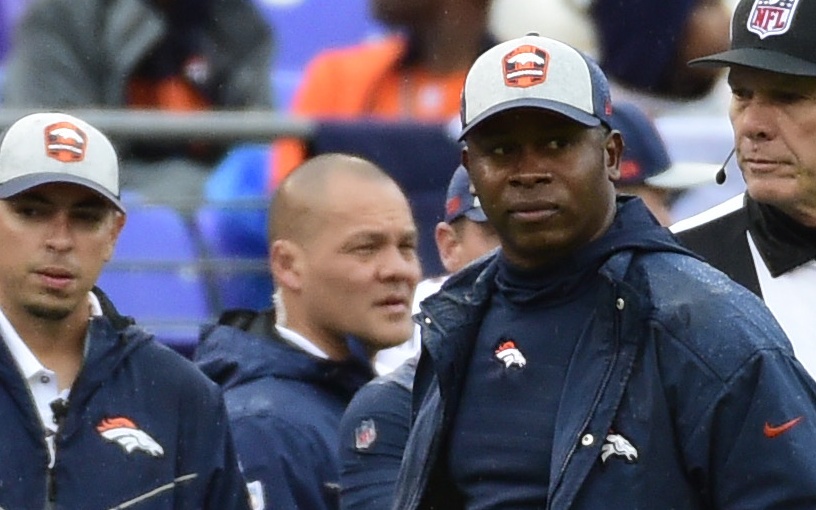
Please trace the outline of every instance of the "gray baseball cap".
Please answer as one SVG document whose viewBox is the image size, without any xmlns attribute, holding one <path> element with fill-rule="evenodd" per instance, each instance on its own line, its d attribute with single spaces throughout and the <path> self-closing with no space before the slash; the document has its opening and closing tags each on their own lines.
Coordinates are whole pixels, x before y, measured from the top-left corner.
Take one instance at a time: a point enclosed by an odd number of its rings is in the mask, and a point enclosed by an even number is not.
<svg viewBox="0 0 816 510">
<path fill-rule="evenodd" d="M 6 199 L 39 185 L 50 183 L 73 183 L 87 187 L 106 198 L 118 209 L 124 213 L 125 209 L 120 199 L 118 158 L 111 142 L 96 128 L 76 117 L 62 113 L 35 113 L 21 118 L 9 127 L 0 140 L 0 199 Z"/>
<path fill-rule="evenodd" d="M 523 37 L 500 43 L 484 53 L 474 62 L 467 75 L 464 85 L 461 102 L 462 140 L 473 128 L 494 115 L 513 108 L 530 107 L 556 112 L 589 127 L 608 124 L 611 113 L 611 102 L 608 82 L 602 71 L 592 59 L 567 44 L 535 34 L 529 34 Z"/>
</svg>

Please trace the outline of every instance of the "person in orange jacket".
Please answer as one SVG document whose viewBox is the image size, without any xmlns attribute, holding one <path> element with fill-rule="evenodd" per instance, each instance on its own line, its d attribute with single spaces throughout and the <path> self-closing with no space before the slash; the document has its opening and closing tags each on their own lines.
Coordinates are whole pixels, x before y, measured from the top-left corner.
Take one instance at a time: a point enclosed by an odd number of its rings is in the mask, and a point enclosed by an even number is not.
<svg viewBox="0 0 816 510">
<path fill-rule="evenodd" d="M 330 119 L 347 119 L 370 116 L 380 119 L 406 119 L 431 122 L 447 122 L 458 116 L 460 94 L 466 71 L 479 54 L 497 42 L 487 31 L 489 0 L 371 0 L 372 15 L 386 25 L 402 32 L 383 39 L 345 48 L 327 50 L 316 56 L 307 66 L 300 86 L 294 96 L 292 111 L 294 115 Z M 306 157 L 306 146 L 299 139 L 281 139 L 274 144 L 274 154 L 271 160 L 269 187 L 274 190 L 281 180 Z"/>
</svg>

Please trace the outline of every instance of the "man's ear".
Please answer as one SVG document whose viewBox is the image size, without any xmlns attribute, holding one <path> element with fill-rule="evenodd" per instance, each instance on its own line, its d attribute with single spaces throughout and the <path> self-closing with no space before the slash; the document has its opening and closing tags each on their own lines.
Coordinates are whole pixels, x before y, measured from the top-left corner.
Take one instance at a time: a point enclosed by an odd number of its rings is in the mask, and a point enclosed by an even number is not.
<svg viewBox="0 0 816 510">
<path fill-rule="evenodd" d="M 302 286 L 303 264 L 303 251 L 300 246 L 290 240 L 275 240 L 271 246 L 269 258 L 269 262 L 272 274 L 276 285 L 295 290 L 299 290 Z"/>
<path fill-rule="evenodd" d="M 461 256 L 460 251 L 461 245 L 456 230 L 449 224 L 445 222 L 439 222 L 435 228 L 435 239 L 440 260 L 448 273 L 454 272 L 452 268 L 456 268 L 460 266 L 459 260 Z"/>
<path fill-rule="evenodd" d="M 109 233 L 109 237 L 103 251 L 103 259 L 105 262 L 109 262 L 113 256 L 116 244 L 119 236 L 126 222 L 126 215 L 118 210 L 114 212 L 113 211 L 111 220 L 112 224 Z"/>
<path fill-rule="evenodd" d="M 618 130 L 611 130 L 606 136 L 604 143 L 604 164 L 607 175 L 610 181 L 617 181 L 620 177 L 620 169 L 624 144 L 623 138 L 621 134 Z"/>
</svg>

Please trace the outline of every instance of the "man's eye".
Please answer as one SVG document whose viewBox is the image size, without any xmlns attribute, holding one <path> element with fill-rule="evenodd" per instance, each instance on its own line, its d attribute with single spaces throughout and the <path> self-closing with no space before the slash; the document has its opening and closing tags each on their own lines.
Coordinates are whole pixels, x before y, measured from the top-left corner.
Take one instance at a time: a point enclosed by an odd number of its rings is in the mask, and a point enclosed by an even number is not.
<svg viewBox="0 0 816 510">
<path fill-rule="evenodd" d="M 406 252 L 415 252 L 417 248 L 417 243 L 415 242 L 405 242 L 400 245 L 400 250 Z"/>
<path fill-rule="evenodd" d="M 351 251 L 354 253 L 363 254 L 368 254 L 373 253 L 376 249 L 377 248 L 373 245 L 360 245 L 352 247 Z"/>
<path fill-rule="evenodd" d="M 16 213 L 21 216 L 27 218 L 33 218 L 44 215 L 44 210 L 41 208 L 30 206 L 21 205 L 15 208 Z"/>
<path fill-rule="evenodd" d="M 554 139 L 546 140 L 545 147 L 550 150 L 554 150 L 561 149 L 566 147 L 570 144 L 569 140 L 561 138 L 556 138 Z"/>
<path fill-rule="evenodd" d="M 734 98 L 741 100 L 745 100 L 750 99 L 751 96 L 749 91 L 747 89 L 739 88 L 732 88 L 732 94 Z"/>
<path fill-rule="evenodd" d="M 774 97 L 779 103 L 786 104 L 793 104 L 802 100 L 806 97 L 800 93 L 792 92 L 778 92 Z"/>
<path fill-rule="evenodd" d="M 95 210 L 79 210 L 81 211 L 76 211 L 73 215 L 74 218 L 82 222 L 86 223 L 93 224 L 101 222 L 104 218 L 105 214 L 103 211 Z"/>
<path fill-rule="evenodd" d="M 502 156 L 506 155 L 510 153 L 510 149 L 508 146 L 504 145 L 496 145 L 491 148 L 490 153 L 497 156 Z"/>
</svg>

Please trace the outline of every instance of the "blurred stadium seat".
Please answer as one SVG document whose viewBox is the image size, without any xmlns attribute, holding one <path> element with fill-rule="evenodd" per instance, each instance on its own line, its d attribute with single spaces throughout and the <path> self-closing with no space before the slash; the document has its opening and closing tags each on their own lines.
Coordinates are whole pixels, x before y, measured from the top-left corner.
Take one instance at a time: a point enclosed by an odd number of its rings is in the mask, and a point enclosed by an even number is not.
<svg viewBox="0 0 816 510">
<path fill-rule="evenodd" d="M 239 308 L 258 310 L 270 307 L 273 288 L 267 260 L 268 247 L 258 239 L 231 228 L 229 219 L 231 213 L 222 208 L 212 206 L 201 208 L 197 213 L 196 222 L 206 250 L 205 260 L 210 260 L 208 265 L 211 269 L 211 278 L 216 294 L 214 301 L 217 311 Z"/>
<path fill-rule="evenodd" d="M 156 335 L 157 339 L 189 357 L 197 342 L 200 325 L 212 319 L 206 279 L 199 266 L 199 252 L 193 235 L 181 214 L 172 207 L 146 204 L 133 195 L 123 197 L 128 211 L 127 222 L 121 234 L 113 257 L 100 276 L 98 285 L 112 300 L 121 313 L 134 317 L 139 324 Z"/>
<path fill-rule="evenodd" d="M 205 186 L 206 205 L 201 206 L 196 214 L 196 224 L 204 249 L 204 257 L 209 260 L 210 276 L 216 293 L 214 303 L 219 311 L 235 308 L 264 309 L 271 306 L 272 282 L 268 267 L 268 244 L 266 232 L 266 217 L 269 200 L 265 193 L 270 147 L 264 144 L 245 144 L 232 149 L 209 178 Z"/>
<path fill-rule="evenodd" d="M 13 42 L 13 33 L 20 18 L 24 12 L 29 0 L 0 0 L 0 103 L 2 103 L 2 95 L 6 61 L 8 54 Z"/>
<path fill-rule="evenodd" d="M 302 72 L 307 63 L 319 52 L 325 49 L 347 46 L 381 35 L 384 31 L 383 27 L 371 18 L 368 13 L 368 0 L 350 0 L 336 1 L 314 0 L 254 0 L 257 7 L 272 28 L 275 40 L 275 54 L 272 65 L 272 77 L 276 107 L 287 110 L 300 79 Z"/>
</svg>

